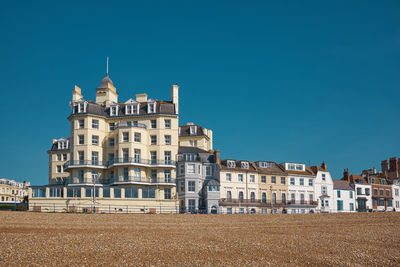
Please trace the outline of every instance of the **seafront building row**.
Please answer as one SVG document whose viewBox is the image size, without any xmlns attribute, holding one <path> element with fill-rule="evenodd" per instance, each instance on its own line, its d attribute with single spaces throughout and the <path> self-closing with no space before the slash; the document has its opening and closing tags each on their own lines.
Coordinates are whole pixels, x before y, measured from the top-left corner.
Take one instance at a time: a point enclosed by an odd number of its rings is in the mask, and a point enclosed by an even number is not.
<svg viewBox="0 0 400 267">
<path fill-rule="evenodd" d="M 0 178 L 0 204 L 5 203 L 19 203 L 23 202 L 26 197 L 28 196 L 28 188 L 31 184 L 28 182 L 18 182 L 16 181 L 3 178 Z"/>
<path fill-rule="evenodd" d="M 322 162 L 321 166 L 308 166 L 302 163 L 285 162 L 281 163 L 265 160 L 256 161 L 229 159 L 220 159 L 220 150 L 213 150 L 213 131 L 192 123 L 179 126 L 179 88 L 176 84 L 171 87 L 171 98 L 167 100 L 153 99 L 143 93 L 122 102 L 118 101 L 118 92 L 107 73 L 96 90 L 96 101 L 85 100 L 81 88 L 75 86 L 70 104 L 72 113 L 68 116 L 70 135 L 64 138 L 54 139 L 49 152 L 49 169 L 48 186 L 31 186 L 29 192 L 29 209 L 38 211 L 129 212 L 152 213 L 200 212 L 209 213 L 302 213 L 349 212 L 372 210 L 399 210 L 399 178 L 398 161 L 390 159 L 390 168 L 383 166 L 380 173 L 373 169 L 365 171 L 360 175 L 350 175 L 346 169 L 341 180 L 332 179 L 326 163 Z"/>
</svg>

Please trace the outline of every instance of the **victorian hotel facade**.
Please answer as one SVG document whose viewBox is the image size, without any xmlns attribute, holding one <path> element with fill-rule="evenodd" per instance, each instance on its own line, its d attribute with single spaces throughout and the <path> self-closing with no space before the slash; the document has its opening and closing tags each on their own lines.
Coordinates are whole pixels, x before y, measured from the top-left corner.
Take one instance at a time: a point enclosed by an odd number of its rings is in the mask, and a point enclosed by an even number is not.
<svg viewBox="0 0 400 267">
<path fill-rule="evenodd" d="M 175 161 L 178 151 L 178 85 L 173 85 L 171 89 L 171 101 L 161 101 L 148 98 L 147 94 L 137 94 L 135 99 L 132 98 L 124 102 L 118 102 L 118 93 L 108 74 L 102 80 L 97 90 L 95 102 L 85 100 L 79 87 L 75 86 L 71 104 L 72 112 L 68 119 L 70 123 L 70 137 L 53 140 L 53 145 L 49 153 L 49 186 L 31 186 L 30 209 L 38 211 L 78 211 L 163 213 L 168 212 L 176 212 L 178 208 L 178 199 L 176 193 L 176 168 Z"/>
</svg>

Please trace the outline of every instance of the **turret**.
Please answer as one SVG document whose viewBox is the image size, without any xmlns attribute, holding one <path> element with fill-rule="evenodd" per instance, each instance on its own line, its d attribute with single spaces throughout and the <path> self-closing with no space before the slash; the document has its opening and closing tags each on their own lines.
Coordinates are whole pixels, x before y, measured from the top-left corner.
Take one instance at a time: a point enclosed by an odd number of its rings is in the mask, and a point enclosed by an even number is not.
<svg viewBox="0 0 400 267">
<path fill-rule="evenodd" d="M 108 72 L 105 77 L 101 80 L 101 84 L 100 85 L 97 89 L 96 98 L 96 103 L 104 106 L 109 107 L 111 103 L 118 103 L 118 94 L 116 89 L 113 84 L 112 80 L 108 77 Z"/>
</svg>

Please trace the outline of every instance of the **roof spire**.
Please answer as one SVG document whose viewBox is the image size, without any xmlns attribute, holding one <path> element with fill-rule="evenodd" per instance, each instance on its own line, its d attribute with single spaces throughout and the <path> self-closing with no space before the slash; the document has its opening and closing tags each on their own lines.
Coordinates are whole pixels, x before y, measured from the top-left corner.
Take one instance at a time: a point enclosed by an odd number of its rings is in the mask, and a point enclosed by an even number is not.
<svg viewBox="0 0 400 267">
<path fill-rule="evenodd" d="M 108 72 L 109 62 L 109 58 L 107 55 L 107 65 L 106 72 L 106 76 L 108 76 Z"/>
</svg>

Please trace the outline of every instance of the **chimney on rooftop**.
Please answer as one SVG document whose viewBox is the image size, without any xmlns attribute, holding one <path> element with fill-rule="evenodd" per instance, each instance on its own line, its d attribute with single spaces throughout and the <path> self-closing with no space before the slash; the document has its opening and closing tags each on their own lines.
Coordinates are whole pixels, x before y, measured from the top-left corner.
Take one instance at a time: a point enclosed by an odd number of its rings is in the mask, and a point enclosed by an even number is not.
<svg viewBox="0 0 400 267">
<path fill-rule="evenodd" d="M 343 178 L 344 180 L 349 181 L 349 172 L 348 168 L 346 169 L 344 169 Z"/>
<path fill-rule="evenodd" d="M 322 169 L 327 170 L 327 166 L 325 162 L 323 160 L 321 167 Z"/>
<path fill-rule="evenodd" d="M 381 160 L 381 168 L 382 172 L 386 175 L 388 171 L 389 167 L 388 166 L 388 162 L 387 160 L 383 160 L 382 162 Z"/>
<path fill-rule="evenodd" d="M 215 157 L 215 162 L 218 164 L 220 164 L 220 150 L 217 149 L 217 151 L 216 149 L 214 153 Z"/>
<path fill-rule="evenodd" d="M 398 162 L 396 157 L 392 157 L 392 159 L 391 157 L 389 161 L 390 169 L 389 167 L 389 172 L 393 172 L 397 173 L 398 171 Z"/>
</svg>

